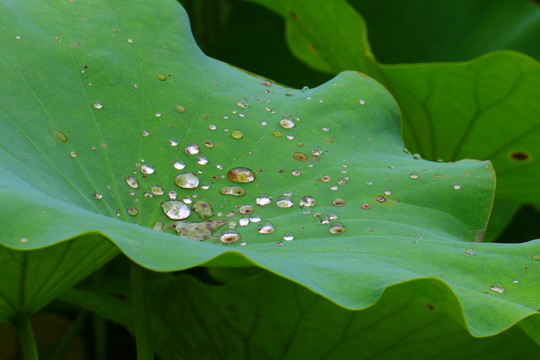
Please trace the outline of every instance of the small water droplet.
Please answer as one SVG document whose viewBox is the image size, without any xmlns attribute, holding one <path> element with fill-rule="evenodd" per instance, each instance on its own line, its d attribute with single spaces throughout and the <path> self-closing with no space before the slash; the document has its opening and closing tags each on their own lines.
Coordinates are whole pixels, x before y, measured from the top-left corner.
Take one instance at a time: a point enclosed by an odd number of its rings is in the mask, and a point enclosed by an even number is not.
<svg viewBox="0 0 540 360">
<path fill-rule="evenodd" d="M 259 206 L 264 206 L 270 204 L 272 201 L 271 197 L 268 195 L 260 195 L 260 196 L 256 198 L 256 204 Z"/>
<path fill-rule="evenodd" d="M 301 170 L 297 169 L 293 169 L 291 173 L 293 174 L 291 175 L 298 176 L 302 174 Z"/>
<path fill-rule="evenodd" d="M 174 168 L 178 170 L 181 170 L 185 168 L 185 165 L 183 161 L 182 160 L 178 160 L 173 163 Z"/>
<path fill-rule="evenodd" d="M 282 127 L 287 129 L 292 128 L 296 125 L 295 124 L 293 118 L 287 113 L 283 115 L 283 116 L 280 120 L 280 122 L 279 122 Z"/>
<path fill-rule="evenodd" d="M 277 206 L 283 208 L 289 208 L 293 206 L 294 206 L 294 204 L 290 197 L 283 195 L 285 196 L 281 196 L 276 202 Z"/>
<path fill-rule="evenodd" d="M 152 194 L 157 195 L 163 195 L 164 193 L 163 187 L 160 185 L 153 185 L 151 189 Z"/>
<path fill-rule="evenodd" d="M 323 127 L 322 130 L 325 132 L 327 132 L 331 130 L 327 127 Z"/>
<path fill-rule="evenodd" d="M 172 138 L 168 140 L 169 145 L 173 147 L 176 147 L 178 145 L 178 141 L 177 143 L 176 139 Z"/>
<path fill-rule="evenodd" d="M 490 290 L 491 290 L 498 293 L 502 294 L 504 291 L 504 287 L 501 283 L 497 282 L 496 282 L 491 285 Z"/>
<path fill-rule="evenodd" d="M 328 225 L 330 223 L 330 219 L 328 215 L 322 213 L 318 219 L 319 223 L 323 224 L 324 225 Z"/>
<path fill-rule="evenodd" d="M 317 146 L 316 146 L 312 148 L 311 153 L 315 156 L 319 156 L 321 155 L 323 151 L 321 147 Z"/>
<path fill-rule="evenodd" d="M 196 174 L 189 172 L 185 172 L 187 173 L 182 173 L 177 175 L 175 178 L 175 182 L 179 187 L 187 189 L 194 189 L 198 187 L 199 183 L 199 179 Z"/>
<path fill-rule="evenodd" d="M 131 216 L 136 216 L 138 213 L 139 212 L 137 208 L 133 207 L 129 207 L 127 210 L 127 213 Z"/>
<path fill-rule="evenodd" d="M 94 108 L 99 109 L 101 109 L 103 106 L 102 102 L 100 100 L 96 100 L 93 104 Z"/>
<path fill-rule="evenodd" d="M 155 168 L 150 164 L 143 164 L 140 169 L 142 173 L 147 174 L 153 174 L 155 172 Z"/>
<path fill-rule="evenodd" d="M 170 191 L 168 194 L 168 195 L 171 200 L 175 200 L 177 198 L 177 194 L 176 191 Z"/>
<path fill-rule="evenodd" d="M 267 122 L 265 121 L 261 121 L 260 124 L 262 126 L 267 126 Z"/>
<path fill-rule="evenodd" d="M 128 40 L 127 38 L 127 42 L 131 44 L 133 43 L 133 41 L 130 37 Z"/>
<path fill-rule="evenodd" d="M 295 160 L 306 162 L 309 158 L 308 157 L 305 153 L 299 152 L 294 152 L 292 155 Z"/>
<path fill-rule="evenodd" d="M 464 253 L 465 256 L 474 256 L 474 254 L 475 254 L 473 249 L 471 248 L 467 248 Z"/>
<path fill-rule="evenodd" d="M 256 213 L 252 213 L 250 217 L 249 218 L 250 222 L 257 223 L 261 221 L 261 216 Z"/>
<path fill-rule="evenodd" d="M 153 230 L 158 231 L 163 231 L 163 223 L 158 221 L 159 222 L 154 223 L 153 227 L 152 228 Z"/>
<path fill-rule="evenodd" d="M 242 131 L 239 130 L 235 130 L 231 132 L 231 137 L 233 137 L 235 139 L 239 139 L 243 138 L 243 134 Z"/>
<path fill-rule="evenodd" d="M 132 188 L 136 189 L 139 188 L 139 184 L 137 178 L 136 178 L 132 176 L 127 176 L 125 179 L 126 183 Z"/>
<path fill-rule="evenodd" d="M 239 241 L 241 238 L 241 236 L 236 230 L 230 229 L 226 230 L 224 230 L 220 235 L 219 237 L 221 242 L 227 244 L 233 243 Z"/>
<path fill-rule="evenodd" d="M 249 223 L 250 222 L 248 217 L 244 216 L 240 218 L 238 222 L 240 226 L 244 227 L 248 225 Z"/>
<path fill-rule="evenodd" d="M 287 137 L 288 140 L 293 140 L 294 139 L 294 135 L 292 134 L 288 134 Z"/>
<path fill-rule="evenodd" d="M 218 129 L 218 128 L 215 124 L 211 124 L 207 126 L 209 127 L 208 128 L 213 131 Z"/>
<path fill-rule="evenodd" d="M 371 209 L 371 207 L 369 203 L 363 203 L 361 206 L 361 208 L 367 210 Z"/>
<path fill-rule="evenodd" d="M 390 194 L 391 196 L 391 191 L 390 190 L 386 190 L 384 191 L 385 195 L 389 196 Z"/>
<path fill-rule="evenodd" d="M 193 201 L 190 197 L 186 196 L 182 198 L 182 202 L 183 202 L 188 205 L 192 203 Z"/>
<path fill-rule="evenodd" d="M 189 217 L 191 210 L 183 202 L 176 200 L 170 200 L 160 203 L 164 213 L 171 219 L 176 220 L 180 220 Z"/>
<path fill-rule="evenodd" d="M 306 207 L 310 207 L 314 206 L 316 202 L 314 198 L 310 196 L 304 196 L 300 201 L 299 205 L 301 208 Z"/>
<path fill-rule="evenodd" d="M 519 283 L 519 280 L 517 279 L 513 279 L 512 282 L 515 283 Z"/>
<path fill-rule="evenodd" d="M 239 167 L 237 168 L 230 169 L 227 175 L 228 178 L 232 181 L 242 183 L 249 183 L 254 181 L 255 179 L 255 174 L 252 170 L 248 168 Z"/>
<path fill-rule="evenodd" d="M 238 100 L 237 105 L 240 109 L 241 108 L 245 109 L 249 107 L 249 103 L 246 99 L 242 98 L 243 99 Z"/>
<path fill-rule="evenodd" d="M 175 106 L 175 111 L 179 113 L 185 113 L 186 110 L 184 106 L 178 104 L 178 105 Z"/>
<path fill-rule="evenodd" d="M 237 197 L 244 196 L 246 193 L 246 191 L 242 188 L 238 186 L 223 186 L 219 191 L 221 194 L 226 195 L 239 196 Z"/>
<path fill-rule="evenodd" d="M 333 212 L 329 212 L 328 215 L 329 219 L 333 221 L 337 220 L 338 218 L 337 214 Z"/>
<path fill-rule="evenodd" d="M 197 163 L 200 165 L 206 165 L 208 162 L 207 158 L 203 155 L 199 155 L 197 158 Z"/>
<path fill-rule="evenodd" d="M 418 174 L 416 173 L 412 173 L 408 176 L 412 179 L 416 179 L 418 178 Z"/>
<path fill-rule="evenodd" d="M 359 101 L 360 105 L 365 105 L 365 100 L 361 99 Z"/>
<path fill-rule="evenodd" d="M 285 232 L 283 235 L 283 240 L 287 241 L 291 241 L 294 240 L 294 234 L 291 232 Z"/>
<path fill-rule="evenodd" d="M 62 132 L 57 130 L 54 134 L 56 139 L 64 143 L 66 143 L 68 140 L 67 136 L 63 133 Z"/>
<path fill-rule="evenodd" d="M 308 91 L 309 89 L 309 87 L 307 86 L 303 86 L 305 87 L 302 87 L 301 91 L 304 92 Z"/>
<path fill-rule="evenodd" d="M 151 134 L 150 133 L 148 130 L 144 130 L 143 132 L 142 130 L 142 136 L 145 137 Z"/>
<path fill-rule="evenodd" d="M 381 203 L 386 202 L 386 198 L 384 196 L 378 195 L 380 196 L 377 196 L 376 200 Z"/>
<path fill-rule="evenodd" d="M 333 202 L 333 205 L 337 207 L 340 207 L 345 206 L 346 202 L 344 199 L 340 198 L 336 198 Z"/>
<path fill-rule="evenodd" d="M 95 192 L 94 195 L 95 198 L 98 199 L 98 200 L 103 198 L 103 196 L 101 192 Z"/>
<path fill-rule="evenodd" d="M 156 73 L 156 78 L 161 81 L 165 81 L 167 80 L 167 76 L 166 75 L 162 73 L 158 73 L 157 75 Z"/>
<path fill-rule="evenodd" d="M 282 135 L 281 131 L 277 131 L 277 130 L 273 132 L 273 136 L 275 137 L 279 137 L 278 138 L 282 136 Z"/>
<path fill-rule="evenodd" d="M 266 222 L 261 222 L 257 227 L 259 233 L 263 234 L 267 234 L 272 233 L 275 231 L 274 225 L 269 222 L 264 221 Z"/>
<path fill-rule="evenodd" d="M 456 190 L 457 190 L 461 189 L 461 185 L 457 184 L 456 184 L 452 187 Z"/>
<path fill-rule="evenodd" d="M 335 191 L 336 191 L 338 190 L 338 186 L 332 186 L 331 188 L 330 186 L 330 190 Z"/>
<path fill-rule="evenodd" d="M 338 180 L 338 184 L 341 185 L 343 185 L 347 183 L 347 180 L 345 178 L 341 178 Z"/>
<path fill-rule="evenodd" d="M 329 226 L 329 230 L 331 234 L 340 234 L 344 232 L 345 232 L 345 226 L 340 222 L 334 222 Z"/>
<path fill-rule="evenodd" d="M 185 147 L 185 151 L 186 153 L 191 155 L 198 154 L 200 150 L 200 146 L 196 144 L 190 144 Z"/>
<path fill-rule="evenodd" d="M 159 117 L 158 118 L 162 116 L 163 115 L 159 112 L 157 112 L 156 114 L 155 112 L 155 117 Z"/>
<path fill-rule="evenodd" d="M 531 257 L 533 261 L 540 261 L 540 254 L 536 254 L 538 255 L 534 255 Z"/>
<path fill-rule="evenodd" d="M 249 204 L 245 204 L 245 205 L 240 206 L 239 211 L 240 213 L 245 215 L 250 214 L 254 212 L 254 208 L 253 206 Z"/>
<path fill-rule="evenodd" d="M 367 185 L 369 186 L 373 184 L 373 182 L 371 181 L 367 181 L 366 184 Z"/>
<path fill-rule="evenodd" d="M 152 198 L 153 196 L 153 195 L 150 191 L 146 191 L 144 194 L 145 197 L 148 198 Z"/>
<path fill-rule="evenodd" d="M 331 181 L 331 177 L 328 175 L 323 175 L 321 178 L 322 181 L 325 182 L 329 182 Z"/>
</svg>

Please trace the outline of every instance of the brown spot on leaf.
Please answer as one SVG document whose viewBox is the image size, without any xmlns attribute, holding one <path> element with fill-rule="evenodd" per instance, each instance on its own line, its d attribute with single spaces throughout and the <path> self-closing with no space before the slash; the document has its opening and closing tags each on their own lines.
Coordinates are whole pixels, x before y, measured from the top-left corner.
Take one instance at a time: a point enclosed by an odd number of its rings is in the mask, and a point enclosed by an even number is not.
<svg viewBox="0 0 540 360">
<path fill-rule="evenodd" d="M 530 154 L 525 151 L 520 150 L 518 151 L 514 151 L 509 155 L 511 159 L 516 161 L 521 162 L 530 160 L 531 156 Z"/>
<path fill-rule="evenodd" d="M 426 307 L 430 310 L 432 311 L 435 310 L 435 306 L 431 304 L 426 304 Z"/>
</svg>

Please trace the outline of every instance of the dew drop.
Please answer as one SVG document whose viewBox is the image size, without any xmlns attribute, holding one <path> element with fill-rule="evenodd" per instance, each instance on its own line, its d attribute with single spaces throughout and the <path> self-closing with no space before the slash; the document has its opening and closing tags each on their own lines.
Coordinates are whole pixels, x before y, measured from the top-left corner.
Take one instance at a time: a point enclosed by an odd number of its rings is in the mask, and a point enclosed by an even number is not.
<svg viewBox="0 0 540 360">
<path fill-rule="evenodd" d="M 249 103 L 246 99 L 242 98 L 243 99 L 238 100 L 237 105 L 240 109 L 241 108 L 245 109 L 249 107 Z"/>
<path fill-rule="evenodd" d="M 140 169 L 142 173 L 147 174 L 153 174 L 155 172 L 155 168 L 150 164 L 143 164 Z"/>
<path fill-rule="evenodd" d="M 161 81 L 165 81 L 167 80 L 167 76 L 166 75 L 162 73 L 158 73 L 157 75 L 156 73 L 156 78 Z"/>
<path fill-rule="evenodd" d="M 328 215 L 329 219 L 333 221 L 337 220 L 338 218 L 337 214 L 333 212 L 329 212 Z"/>
<path fill-rule="evenodd" d="M 418 174 L 416 173 L 412 173 L 408 176 L 412 179 L 416 179 L 418 178 Z"/>
<path fill-rule="evenodd" d="M 345 226 L 340 222 L 334 222 L 329 226 L 329 230 L 331 234 L 340 234 L 344 232 L 345 232 Z"/>
<path fill-rule="evenodd" d="M 160 185 L 153 185 L 151 189 L 152 194 L 157 195 L 163 195 L 164 193 L 163 187 Z"/>
<path fill-rule="evenodd" d="M 376 200 L 381 203 L 386 202 L 386 198 L 384 196 L 378 195 L 380 196 L 377 196 Z"/>
<path fill-rule="evenodd" d="M 331 177 L 328 175 L 323 175 L 321 178 L 322 181 L 325 182 L 329 182 L 331 181 Z"/>
<path fill-rule="evenodd" d="M 345 178 L 341 178 L 338 180 L 338 184 L 341 185 L 343 185 L 347 183 L 347 180 Z"/>
<path fill-rule="evenodd" d="M 227 229 L 229 230 L 224 230 L 220 235 L 219 237 L 221 242 L 227 244 L 233 243 L 239 241 L 241 238 L 240 234 L 235 230 L 231 229 Z"/>
<path fill-rule="evenodd" d="M 320 223 L 324 225 L 328 225 L 330 223 L 330 219 L 328 215 L 324 214 L 321 214 L 318 219 L 319 223 Z"/>
<path fill-rule="evenodd" d="M 390 190 L 386 190 L 384 191 L 385 195 L 389 196 L 390 194 L 391 196 L 391 191 Z"/>
<path fill-rule="evenodd" d="M 325 132 L 327 132 L 331 130 L 327 127 L 323 127 L 322 130 Z"/>
<path fill-rule="evenodd" d="M 243 138 L 243 134 L 242 131 L 239 130 L 235 130 L 231 132 L 231 137 L 233 137 L 235 139 L 239 139 Z"/>
<path fill-rule="evenodd" d="M 245 205 L 240 206 L 239 211 L 240 213 L 245 215 L 250 214 L 254 212 L 254 208 L 253 206 L 249 204 L 245 204 Z"/>
<path fill-rule="evenodd" d="M 249 223 L 250 222 L 248 217 L 245 216 L 241 217 L 238 221 L 239 225 L 243 227 L 247 226 Z"/>
<path fill-rule="evenodd" d="M 261 222 L 257 227 L 259 233 L 263 234 L 267 234 L 272 233 L 275 231 L 274 225 L 269 222 L 264 221 L 266 222 Z"/>
<path fill-rule="evenodd" d="M 156 114 L 155 112 L 155 117 L 159 117 L 158 118 L 162 116 L 163 115 L 159 112 L 157 112 Z"/>
<path fill-rule="evenodd" d="M 178 170 L 181 170 L 185 168 L 185 165 L 183 161 L 182 160 L 178 160 L 173 163 L 174 168 Z"/>
<path fill-rule="evenodd" d="M 240 196 L 244 196 L 246 193 L 246 191 L 242 188 L 238 186 L 223 186 L 219 191 L 221 194 L 226 195 L 230 195 L 240 197 Z"/>
<path fill-rule="evenodd" d="M 291 173 L 293 174 L 291 175 L 298 176 L 302 174 L 301 170 L 297 169 L 293 169 Z"/>
<path fill-rule="evenodd" d="M 260 215 L 259 215 L 255 213 L 253 213 L 249 218 L 250 222 L 257 223 L 261 221 L 261 219 Z"/>
<path fill-rule="evenodd" d="M 144 193 L 144 196 L 147 198 L 152 198 L 153 196 L 153 194 L 151 192 L 147 191 Z"/>
<path fill-rule="evenodd" d="M 268 195 L 260 195 L 260 196 L 256 198 L 256 204 L 259 206 L 264 206 L 270 204 L 272 201 L 271 197 Z"/>
<path fill-rule="evenodd" d="M 186 111 L 184 106 L 180 105 L 176 105 L 175 107 L 175 111 L 179 113 L 185 113 L 185 111 Z"/>
<path fill-rule="evenodd" d="M 368 203 L 363 203 L 361 206 L 361 208 L 367 210 L 371 209 L 371 205 Z"/>
<path fill-rule="evenodd" d="M 287 137 L 288 140 L 293 140 L 294 139 L 294 135 L 292 134 L 288 134 Z"/>
<path fill-rule="evenodd" d="M 103 197 L 102 193 L 98 192 L 95 192 L 94 195 L 95 198 L 99 200 L 103 198 Z"/>
<path fill-rule="evenodd" d="M 217 130 L 218 127 L 214 124 L 209 124 L 211 125 L 208 125 L 209 130 L 213 130 L 211 131 Z"/>
<path fill-rule="evenodd" d="M 308 156 L 304 153 L 300 152 L 294 152 L 292 155 L 295 160 L 302 161 L 304 162 L 308 160 Z"/>
<path fill-rule="evenodd" d="M 130 207 L 127 209 L 127 213 L 131 216 L 136 216 L 139 212 L 137 208 L 133 207 Z"/>
<path fill-rule="evenodd" d="M 132 188 L 135 189 L 139 188 L 139 184 L 137 178 L 136 178 L 132 176 L 127 176 L 125 179 L 126 183 Z"/>
<path fill-rule="evenodd" d="M 335 191 L 336 191 L 338 190 L 338 186 L 332 186 L 331 188 L 330 186 L 330 190 Z"/>
<path fill-rule="evenodd" d="M 76 152 L 75 151 L 71 151 L 73 152 L 70 152 L 70 156 L 73 158 L 76 158 L 77 156 Z"/>
<path fill-rule="evenodd" d="M 161 206 L 165 215 L 171 219 L 176 220 L 180 220 L 189 217 L 191 212 L 189 208 L 183 202 L 176 200 L 169 200 L 161 203 Z"/>
<path fill-rule="evenodd" d="M 212 205 L 208 202 L 204 200 L 198 200 L 193 203 L 193 205 L 191 209 L 192 210 L 198 214 L 202 220 L 204 220 L 214 215 L 213 209 Z"/>
<path fill-rule="evenodd" d="M 299 206 L 302 208 L 306 207 L 310 207 L 314 206 L 316 202 L 314 198 L 310 196 L 304 196 L 300 201 Z"/>
<path fill-rule="evenodd" d="M 153 230 L 158 231 L 163 231 L 163 223 L 158 221 L 159 222 L 154 223 L 153 227 L 152 228 Z"/>
<path fill-rule="evenodd" d="M 278 207 L 285 208 L 289 208 L 293 206 L 294 204 L 290 197 L 284 195 L 279 198 L 276 203 Z"/>
<path fill-rule="evenodd" d="M 148 130 L 144 130 L 143 132 L 142 130 L 142 136 L 145 137 L 150 135 L 150 132 Z"/>
<path fill-rule="evenodd" d="M 206 165 L 208 162 L 207 158 L 205 156 L 201 155 L 200 154 L 197 158 L 197 163 L 200 165 Z"/>
<path fill-rule="evenodd" d="M 280 120 L 280 122 L 279 122 L 282 127 L 287 129 L 292 128 L 296 125 L 295 124 L 293 119 L 288 113 L 284 115 L 283 116 Z"/>
<path fill-rule="evenodd" d="M 465 256 L 474 256 L 474 254 L 475 254 L 473 249 L 471 248 L 467 248 L 464 253 Z"/>
<path fill-rule="evenodd" d="M 282 136 L 282 135 L 281 131 L 274 131 L 273 134 L 274 137 L 278 137 L 278 138 Z"/>
<path fill-rule="evenodd" d="M 200 150 L 200 146 L 196 144 L 190 144 L 185 147 L 185 151 L 186 153 L 191 155 L 198 154 Z"/>
<path fill-rule="evenodd" d="M 196 174 L 189 172 L 185 172 L 187 173 L 182 173 L 177 175 L 175 178 L 175 182 L 179 187 L 187 189 L 194 189 L 198 187 L 199 183 L 199 179 Z"/>
<path fill-rule="evenodd" d="M 127 38 L 127 42 L 131 44 L 133 43 L 133 41 L 130 37 L 128 40 Z"/>
<path fill-rule="evenodd" d="M 176 139 L 172 138 L 168 140 L 169 145 L 173 147 L 176 147 L 178 145 L 178 141 L 177 143 Z"/>
<path fill-rule="evenodd" d="M 333 205 L 337 207 L 340 207 L 345 206 L 346 202 L 344 199 L 340 198 L 336 198 L 333 202 Z"/>
<path fill-rule="evenodd" d="M 99 109 L 101 109 L 103 106 L 102 102 L 100 100 L 96 100 L 93 104 L 94 108 Z"/>
<path fill-rule="evenodd" d="M 187 197 L 182 198 L 182 202 L 183 202 L 188 205 L 192 203 L 193 201 L 190 197 L 186 196 Z"/>
<path fill-rule="evenodd" d="M 285 232 L 283 235 L 283 240 L 287 241 L 291 241 L 294 240 L 294 234 L 291 232 Z"/>
<path fill-rule="evenodd" d="M 230 169 L 227 175 L 228 178 L 232 181 L 242 183 L 249 183 L 254 181 L 255 179 L 255 174 L 252 170 L 248 168 L 239 167 L 237 168 Z"/>
<path fill-rule="evenodd" d="M 491 290 L 498 293 L 502 294 L 504 291 L 504 287 L 501 283 L 497 282 L 496 282 L 491 285 L 490 290 Z"/>
<path fill-rule="evenodd" d="M 67 136 L 63 133 L 62 132 L 57 130 L 54 134 L 56 139 L 60 141 L 61 142 L 66 143 L 68 140 Z"/>
<path fill-rule="evenodd" d="M 174 191 L 170 191 L 168 194 L 168 195 L 171 200 L 175 200 L 177 197 L 177 193 Z"/>
<path fill-rule="evenodd" d="M 456 184 L 452 187 L 456 190 L 457 190 L 461 189 L 461 185 L 457 184 Z"/>
<path fill-rule="evenodd" d="M 361 99 L 359 101 L 360 105 L 364 105 L 365 104 L 365 100 Z"/>
<path fill-rule="evenodd" d="M 262 126 L 267 126 L 267 122 L 265 121 L 261 121 L 260 124 Z"/>
</svg>

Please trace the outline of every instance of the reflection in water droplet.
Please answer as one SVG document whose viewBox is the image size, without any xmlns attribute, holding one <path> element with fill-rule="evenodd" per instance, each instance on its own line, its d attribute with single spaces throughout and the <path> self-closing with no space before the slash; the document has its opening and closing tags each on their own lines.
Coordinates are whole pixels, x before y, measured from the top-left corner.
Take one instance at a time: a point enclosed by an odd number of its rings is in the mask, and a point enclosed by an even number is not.
<svg viewBox="0 0 540 360">
<path fill-rule="evenodd" d="M 95 192 L 94 195 L 95 198 L 98 199 L 98 200 L 103 198 L 103 197 L 102 193 L 98 192 Z"/>
<path fill-rule="evenodd" d="M 186 111 L 184 107 L 185 106 L 180 105 L 176 105 L 175 107 L 175 111 L 179 113 L 184 113 Z"/>
<path fill-rule="evenodd" d="M 288 114 L 283 115 L 283 116 L 280 121 L 280 125 L 284 128 L 289 129 L 289 128 L 293 128 L 295 125 L 293 118 L 287 113 Z"/>
<path fill-rule="evenodd" d="M 66 143 L 68 140 L 67 136 L 65 134 L 60 131 L 55 131 L 55 133 L 54 134 L 56 139 L 64 143 Z"/>
<path fill-rule="evenodd" d="M 218 127 L 214 124 L 210 124 L 209 126 L 208 124 L 208 128 L 213 131 L 216 130 L 217 130 Z"/>
<path fill-rule="evenodd" d="M 143 164 L 140 169 L 142 173 L 147 174 L 153 174 L 155 172 L 155 168 L 150 164 Z"/>
<path fill-rule="evenodd" d="M 162 73 L 158 73 L 157 75 L 156 73 L 156 78 L 161 81 L 165 81 L 167 80 L 167 76 L 166 75 Z"/>
<path fill-rule="evenodd" d="M 362 209 L 368 210 L 372 208 L 371 207 L 369 203 L 364 203 L 361 205 Z"/>
<path fill-rule="evenodd" d="M 235 139 L 239 139 L 243 138 L 243 134 L 242 131 L 239 130 L 235 130 L 231 132 L 231 137 L 233 137 Z"/>
<path fill-rule="evenodd" d="M 177 220 L 185 219 L 189 216 L 191 212 L 189 208 L 182 202 L 175 200 L 169 200 L 161 203 L 161 206 L 164 212 L 170 219 Z"/>
<path fill-rule="evenodd" d="M 250 217 L 249 218 L 250 221 L 254 223 L 257 223 L 261 221 L 261 217 L 257 214 L 256 213 L 252 213 Z"/>
<path fill-rule="evenodd" d="M 294 238 L 294 234 L 291 232 L 285 232 L 283 235 L 283 240 L 288 241 L 292 241 Z"/>
<path fill-rule="evenodd" d="M 254 173 L 251 169 L 247 168 L 240 167 L 229 170 L 227 176 L 231 181 L 242 183 L 249 183 L 255 180 L 255 175 Z"/>
<path fill-rule="evenodd" d="M 380 196 L 377 196 L 376 200 L 381 203 L 386 202 L 386 198 L 384 196 L 378 195 Z"/>
<path fill-rule="evenodd" d="M 474 254 L 475 254 L 473 249 L 471 248 L 467 248 L 464 253 L 465 256 L 474 256 Z"/>
<path fill-rule="evenodd" d="M 502 294 L 504 291 L 504 287 L 501 283 L 497 282 L 496 282 L 491 285 L 490 290 L 491 290 L 498 293 Z"/>
<path fill-rule="evenodd" d="M 291 173 L 292 175 L 297 176 L 301 175 L 302 174 L 301 170 L 297 169 L 293 169 Z"/>
<path fill-rule="evenodd" d="M 157 195 L 163 195 L 164 193 L 163 187 L 160 185 L 153 185 L 151 189 L 152 194 Z"/>
<path fill-rule="evenodd" d="M 456 190 L 457 190 L 461 189 L 461 185 L 457 184 L 456 184 L 452 187 Z"/>
<path fill-rule="evenodd" d="M 332 178 L 328 175 L 323 175 L 321 178 L 322 181 L 325 182 L 329 182 L 331 179 Z"/>
<path fill-rule="evenodd" d="M 228 244 L 236 242 L 241 239 L 240 235 L 237 231 L 232 229 L 227 229 L 229 230 L 224 230 L 220 235 L 220 241 L 226 244 Z"/>
<path fill-rule="evenodd" d="M 418 174 L 416 173 L 411 173 L 410 176 L 411 179 L 416 179 L 418 178 Z"/>
<path fill-rule="evenodd" d="M 70 155 L 72 158 L 76 158 L 77 156 L 76 152 L 72 151 L 71 153 L 70 151 Z"/>
<path fill-rule="evenodd" d="M 242 98 L 243 99 L 238 100 L 237 105 L 240 109 L 241 108 L 245 109 L 249 107 L 249 103 L 246 99 Z"/>
<path fill-rule="evenodd" d="M 314 146 L 316 147 L 313 147 L 311 151 L 314 156 L 320 156 L 322 154 L 323 150 L 318 146 Z"/>
<path fill-rule="evenodd" d="M 338 218 L 337 214 L 333 212 L 330 212 L 328 213 L 329 219 L 333 221 L 338 219 Z"/>
<path fill-rule="evenodd" d="M 199 155 L 197 158 L 197 163 L 200 165 L 206 165 L 208 162 L 207 158 L 203 155 Z"/>
<path fill-rule="evenodd" d="M 199 183 L 199 179 L 196 174 L 189 172 L 185 173 L 178 174 L 175 178 L 175 183 L 180 187 L 187 189 L 194 189 L 198 187 Z"/>
<path fill-rule="evenodd" d="M 135 177 L 131 176 L 127 176 L 125 179 L 126 183 L 132 188 L 137 189 L 139 186 L 138 180 Z"/>
<path fill-rule="evenodd" d="M 386 190 L 384 191 L 385 195 L 391 195 L 391 191 L 390 190 Z"/>
<path fill-rule="evenodd" d="M 285 208 L 289 208 L 293 206 L 294 205 L 293 202 L 290 197 L 286 196 L 281 196 L 277 201 L 276 203 L 278 207 Z"/>
<path fill-rule="evenodd" d="M 344 232 L 345 232 L 345 226 L 340 222 L 334 222 L 329 226 L 329 230 L 331 234 L 340 234 Z"/>
<path fill-rule="evenodd" d="M 264 234 L 266 234 L 273 233 L 275 230 L 274 226 L 269 222 L 264 221 L 266 222 L 261 222 L 257 227 L 259 233 Z"/>
<path fill-rule="evenodd" d="M 240 218 L 238 222 L 240 226 L 244 227 L 248 225 L 249 223 L 250 222 L 248 217 L 244 216 Z"/>
<path fill-rule="evenodd" d="M 240 206 L 239 211 L 242 214 L 247 215 L 245 214 L 250 214 L 254 212 L 254 208 L 253 206 L 249 204 L 245 204 L 245 205 Z"/>
<path fill-rule="evenodd" d="M 127 209 L 127 213 L 132 216 L 136 216 L 138 213 L 138 209 L 134 207 L 130 207 Z"/>
<path fill-rule="evenodd" d="M 256 200 L 256 204 L 259 206 L 264 206 L 270 204 L 272 201 L 271 197 L 268 195 L 260 195 Z"/>
<path fill-rule="evenodd" d="M 179 160 L 175 161 L 173 165 L 175 169 L 180 170 L 184 169 L 185 167 L 185 165 L 183 161 L 182 160 Z"/>
<path fill-rule="evenodd" d="M 340 198 L 337 198 L 333 201 L 333 205 L 339 207 L 345 206 L 346 202 L 344 199 Z"/>
<path fill-rule="evenodd" d="M 299 205 L 301 208 L 306 207 L 310 207 L 314 206 L 316 202 L 314 198 L 310 196 L 304 196 L 300 201 Z"/>
<path fill-rule="evenodd" d="M 171 200 L 175 200 L 177 197 L 177 193 L 174 191 L 170 191 L 168 194 L 168 195 Z"/>
<path fill-rule="evenodd" d="M 176 147 L 178 144 L 179 143 L 175 140 L 177 139 L 171 138 L 168 142 L 170 146 Z"/>
<path fill-rule="evenodd" d="M 221 188 L 220 188 L 219 192 L 224 195 L 240 196 L 244 196 L 246 193 L 246 191 L 242 188 L 238 186 L 225 186 Z"/>
<path fill-rule="evenodd" d="M 330 219 L 328 215 L 324 214 L 322 214 L 318 219 L 319 222 L 324 225 L 328 225 L 330 223 Z"/>
<path fill-rule="evenodd" d="M 103 106 L 102 102 L 100 100 L 96 100 L 93 104 L 94 108 L 99 109 L 101 109 Z"/>
</svg>

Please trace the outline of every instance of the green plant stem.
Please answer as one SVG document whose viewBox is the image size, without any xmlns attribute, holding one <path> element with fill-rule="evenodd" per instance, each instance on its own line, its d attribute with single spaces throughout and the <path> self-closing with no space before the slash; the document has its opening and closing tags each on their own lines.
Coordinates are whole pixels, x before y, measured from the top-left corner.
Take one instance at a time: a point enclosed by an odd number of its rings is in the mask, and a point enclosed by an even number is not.
<svg viewBox="0 0 540 360">
<path fill-rule="evenodd" d="M 22 352 L 24 360 L 38 360 L 39 358 L 38 352 L 34 335 L 30 320 L 30 316 L 24 315 L 20 315 L 13 320 L 13 324 L 17 331 L 18 337 Z"/>
<path fill-rule="evenodd" d="M 153 360 L 154 356 L 151 331 L 151 326 L 149 310 L 146 302 L 145 291 L 145 270 L 133 262 L 130 262 L 130 275 L 131 285 L 132 315 L 136 340 L 137 360 Z"/>
<path fill-rule="evenodd" d="M 76 337 L 80 335 L 84 328 L 88 312 L 82 309 L 77 316 L 68 332 L 52 347 L 46 352 L 42 352 L 42 358 L 47 359 L 56 360 L 60 360 L 63 356 L 68 347 Z"/>
</svg>

